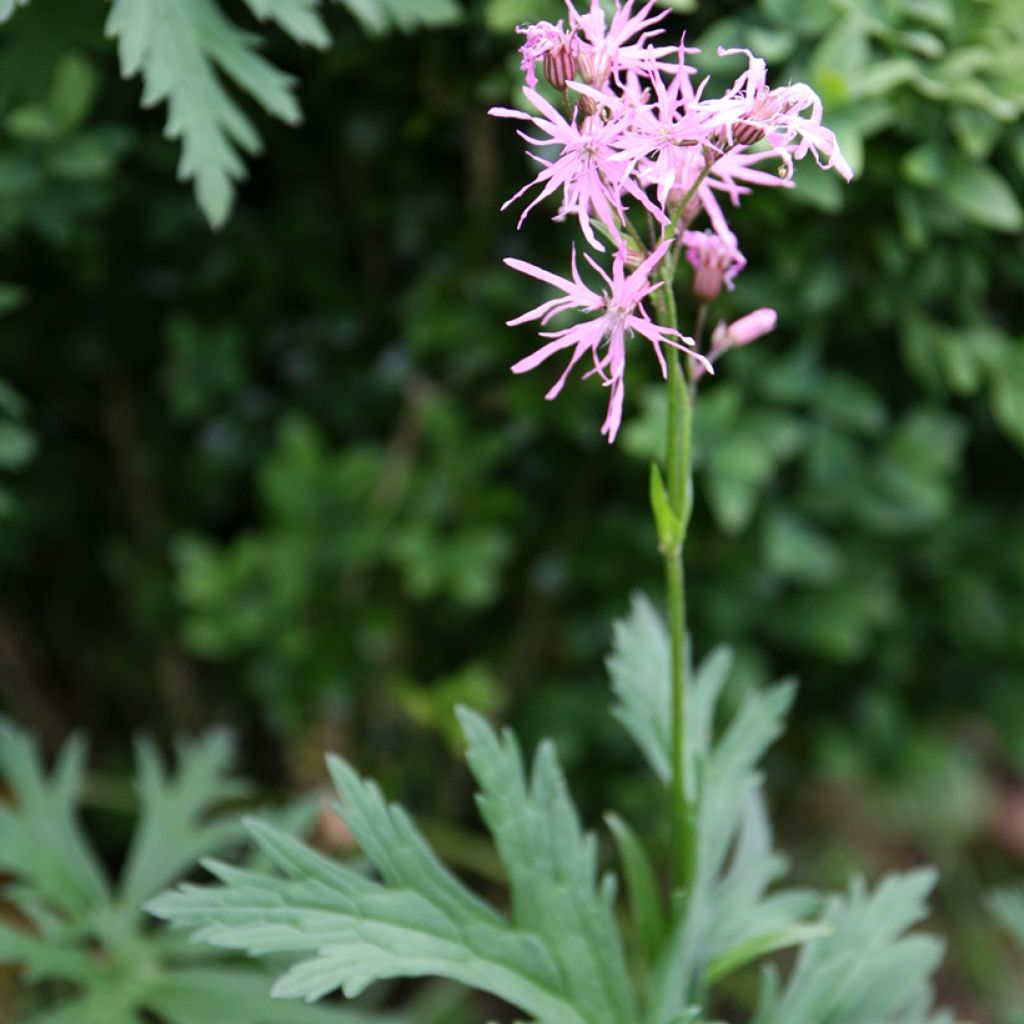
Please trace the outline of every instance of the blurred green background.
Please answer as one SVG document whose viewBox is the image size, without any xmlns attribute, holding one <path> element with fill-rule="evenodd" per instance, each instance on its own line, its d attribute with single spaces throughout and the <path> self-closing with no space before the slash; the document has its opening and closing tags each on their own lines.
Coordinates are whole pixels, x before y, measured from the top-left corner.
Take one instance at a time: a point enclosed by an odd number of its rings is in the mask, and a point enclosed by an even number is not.
<svg viewBox="0 0 1024 1024">
<path fill-rule="evenodd" d="M 305 50 L 225 1 L 228 16 L 265 36 L 264 55 L 299 79 L 303 124 L 286 127 L 242 101 L 265 140 L 224 228 L 210 230 L 188 187 L 174 181 L 179 147 L 162 137 L 163 110 L 139 110 L 140 83 L 121 79 L 102 3 L 33 2 L 0 29 L 0 707 L 55 749 L 73 728 L 94 737 L 96 768 L 115 777 L 127 763 L 131 732 L 169 736 L 229 722 L 243 741 L 242 767 L 269 793 L 292 794 L 320 779 L 322 752 L 340 750 L 426 817 L 472 820 L 451 709 L 461 701 L 516 723 L 527 742 L 554 735 L 592 821 L 612 795 L 654 825 L 659 814 L 607 709 L 602 656 L 632 588 L 660 593 L 660 567 L 645 501 L 647 460 L 658 455 L 665 408 L 653 361 L 632 361 L 623 436 L 613 449 L 600 438 L 601 388 L 577 382 L 546 404 L 544 370 L 518 379 L 507 368 L 532 346 L 532 333 L 503 323 L 540 300 L 538 290 L 500 264 L 510 254 L 562 269 L 573 232 L 535 213 L 521 231 L 499 205 L 533 174 L 510 125 L 487 118 L 488 105 L 510 102 L 518 76 L 515 24 L 562 13 L 557 0 L 464 0 L 452 25 L 374 35 L 340 7 L 328 11 L 333 47 Z M 773 83 L 804 80 L 817 90 L 857 176 L 852 184 L 804 167 L 795 190 L 752 195 L 733 220 L 750 265 L 718 314 L 777 306 L 779 330 L 728 359 L 697 405 L 698 503 L 688 557 L 695 652 L 729 641 L 751 681 L 793 672 L 802 681 L 793 726 L 774 757 L 776 816 L 800 878 L 838 885 L 852 869 L 936 861 L 945 872 L 935 923 L 953 942 L 942 995 L 969 1018 L 1014 1021 L 1024 970 L 981 906 L 987 887 L 1024 876 L 1024 166 L 1024 24 L 1018 0 L 717 0 L 671 16 L 699 46 L 749 45 L 770 61 Z"/>
</svg>

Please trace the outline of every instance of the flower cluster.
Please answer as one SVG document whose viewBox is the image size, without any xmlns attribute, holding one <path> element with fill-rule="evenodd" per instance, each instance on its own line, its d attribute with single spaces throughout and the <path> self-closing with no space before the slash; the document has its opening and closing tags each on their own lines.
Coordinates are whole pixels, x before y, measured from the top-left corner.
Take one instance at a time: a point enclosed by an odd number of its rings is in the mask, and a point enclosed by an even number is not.
<svg viewBox="0 0 1024 1024">
<path fill-rule="evenodd" d="M 684 44 L 660 45 L 665 11 L 655 12 L 652 0 L 635 9 L 635 0 L 618 1 L 609 20 L 598 0 L 583 14 L 567 0 L 567 20 L 520 27 L 524 96 L 532 111 L 496 107 L 491 114 L 525 123 L 520 133 L 540 167 L 537 176 L 507 202 L 505 207 L 530 194 L 519 223 L 543 200 L 553 195 L 559 200 L 557 219 L 575 218 L 589 247 L 602 254 L 612 247 L 610 274 L 589 253 L 585 260 L 601 276 L 603 290 L 594 292 L 580 277 L 574 252 L 571 281 L 519 260 L 506 260 L 513 268 L 549 284 L 564 293 L 509 323 L 546 322 L 557 313 L 573 310 L 592 315 L 592 320 L 541 335 L 551 340 L 512 368 L 518 373 L 530 370 L 558 351 L 571 350 L 570 363 L 547 397 L 557 396 L 569 371 L 587 354 L 611 395 L 603 432 L 613 441 L 621 421 L 627 340 L 637 334 L 651 342 L 664 373 L 663 344 L 685 350 L 698 377 L 725 348 L 750 341 L 774 326 L 774 313 L 762 309 L 731 330 L 721 324 L 709 351 L 702 355 L 697 341 L 677 331 L 671 292 L 678 266 L 689 265 L 693 272 L 693 295 L 703 307 L 732 284 L 746 262 L 728 225 L 724 207 L 736 205 L 757 186 L 792 187 L 793 164 L 810 153 L 822 168 L 832 168 L 848 180 L 852 175 L 831 131 L 821 124 L 821 101 L 804 83 L 769 88 L 765 62 L 745 50 L 719 50 L 719 56 L 745 55 L 748 67 L 727 91 L 713 99 L 688 59 L 697 51 Z M 538 70 L 561 96 L 561 107 L 538 91 Z M 651 318 L 644 301 L 653 303 L 660 323 Z M 696 231 L 693 225 L 703 215 L 709 227 Z"/>
</svg>

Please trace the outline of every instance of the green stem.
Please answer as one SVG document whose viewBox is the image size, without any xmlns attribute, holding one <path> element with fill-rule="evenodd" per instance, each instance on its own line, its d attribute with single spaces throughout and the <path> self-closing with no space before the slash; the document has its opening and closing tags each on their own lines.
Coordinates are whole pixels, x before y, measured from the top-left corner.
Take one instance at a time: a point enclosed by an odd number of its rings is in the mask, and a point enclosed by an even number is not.
<svg viewBox="0 0 1024 1024">
<path fill-rule="evenodd" d="M 677 526 L 672 542 L 660 544 L 665 567 L 671 659 L 670 784 L 670 808 L 673 882 L 678 887 L 688 891 L 692 886 L 696 871 L 697 851 L 695 802 L 687 755 L 687 657 L 684 549 L 692 502 L 691 465 L 692 419 L 692 399 L 682 356 L 673 348 L 668 359 L 669 416 L 666 443 L 666 486 L 668 502 Z M 663 325 L 678 329 L 678 318 L 673 287 L 674 268 L 667 260 L 661 270 L 662 286 L 653 294 Z"/>
<path fill-rule="evenodd" d="M 692 507 L 692 467 L 691 462 L 693 403 L 692 385 L 679 351 L 672 348 L 668 361 L 669 412 L 666 445 L 666 485 L 668 502 L 675 524 L 670 542 L 659 545 L 664 559 L 671 655 L 670 802 L 673 883 L 679 889 L 691 891 L 696 876 L 698 851 L 697 844 L 696 796 L 687 755 L 688 713 L 687 709 L 688 667 L 684 549 Z M 679 258 L 678 246 L 663 261 L 660 272 L 662 284 L 652 295 L 661 323 L 678 331 L 678 315 L 673 285 Z M 674 211 L 669 229 L 669 236 L 677 236 L 686 218 L 686 208 L 711 170 L 708 162 Z M 698 345 L 706 315 L 706 307 L 702 305 L 698 314 Z"/>
<path fill-rule="evenodd" d="M 672 352 L 669 365 L 669 421 L 666 451 L 668 495 L 670 506 L 680 525 L 678 544 L 663 549 L 666 584 L 671 657 L 671 719 L 670 726 L 671 776 L 670 793 L 671 807 L 673 880 L 678 887 L 688 890 L 692 887 L 697 859 L 694 798 L 687 756 L 687 675 L 686 602 L 684 560 L 684 548 L 691 507 L 691 462 L 692 406 L 679 352 Z"/>
</svg>

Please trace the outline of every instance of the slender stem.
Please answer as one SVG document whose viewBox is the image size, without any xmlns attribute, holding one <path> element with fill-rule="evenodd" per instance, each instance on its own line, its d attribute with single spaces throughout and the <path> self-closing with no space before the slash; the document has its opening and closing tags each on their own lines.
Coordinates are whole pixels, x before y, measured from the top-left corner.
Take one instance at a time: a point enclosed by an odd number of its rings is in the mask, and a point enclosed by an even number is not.
<svg viewBox="0 0 1024 1024">
<path fill-rule="evenodd" d="M 688 379 L 680 352 L 671 350 L 668 361 L 669 416 L 666 443 L 666 478 L 668 502 L 678 525 L 674 543 L 661 545 L 665 568 L 671 660 L 671 700 L 670 749 L 671 757 L 670 808 L 673 880 L 676 886 L 688 891 L 692 886 L 696 870 L 696 813 L 687 755 L 687 695 L 686 602 L 683 554 L 691 507 L 691 464 L 692 404 Z M 662 269 L 662 286 L 654 294 L 663 324 L 677 329 L 678 318 L 673 287 L 674 269 L 667 260 Z"/>
<path fill-rule="evenodd" d="M 693 406 L 692 382 L 678 350 L 672 349 L 668 359 L 669 412 L 666 445 L 666 477 L 668 503 L 676 521 L 673 542 L 660 544 L 665 566 L 671 665 L 670 779 L 670 810 L 672 845 L 672 875 L 675 886 L 685 891 L 693 889 L 698 859 L 695 786 L 690 774 L 687 749 L 688 715 L 687 707 L 688 667 L 684 549 L 692 507 L 692 470 L 691 461 Z M 673 286 L 679 257 L 677 249 L 667 255 L 660 269 L 661 286 L 652 295 L 662 325 L 678 330 L 678 314 Z M 686 218 L 686 208 L 709 173 L 710 163 L 705 166 L 673 213 L 669 231 L 671 236 L 677 235 Z M 696 333 L 699 346 L 706 317 L 706 306 L 702 304 L 698 313 Z"/>
<path fill-rule="evenodd" d="M 667 488 L 671 507 L 681 525 L 679 543 L 664 551 L 671 658 L 671 721 L 670 725 L 672 856 L 673 880 L 678 887 L 689 890 L 693 884 L 697 859 L 694 797 L 687 755 L 687 679 L 686 598 L 683 554 L 691 504 L 690 455 L 692 428 L 692 408 L 689 391 L 678 352 L 672 352 L 669 373 L 669 425 L 667 443 Z"/>
</svg>

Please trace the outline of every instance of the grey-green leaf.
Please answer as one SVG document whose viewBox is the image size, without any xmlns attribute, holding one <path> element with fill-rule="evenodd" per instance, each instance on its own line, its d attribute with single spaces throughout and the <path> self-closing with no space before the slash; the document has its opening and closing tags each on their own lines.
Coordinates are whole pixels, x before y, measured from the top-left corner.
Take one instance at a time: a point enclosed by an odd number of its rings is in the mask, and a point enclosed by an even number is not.
<svg viewBox="0 0 1024 1024">
<path fill-rule="evenodd" d="M 385 803 L 377 787 L 358 776 L 348 765 L 336 760 L 331 763 L 347 823 L 384 878 L 379 883 L 312 850 L 290 836 L 264 824 L 249 824 L 258 844 L 280 874 L 246 871 L 213 861 L 207 864 L 222 884 L 213 886 L 186 885 L 149 903 L 150 912 L 195 931 L 197 940 L 258 955 L 283 954 L 295 963 L 274 985 L 274 995 L 313 1001 L 339 988 L 352 998 L 375 981 L 398 977 L 441 977 L 490 992 L 540 1021 L 562 1024 L 587 1024 L 564 994 L 555 961 L 537 936 L 514 930 L 443 867 L 403 811 Z"/>
<path fill-rule="evenodd" d="M 650 859 L 641 841 L 627 823 L 615 813 L 609 811 L 605 816 L 605 821 L 615 840 L 625 877 L 635 931 L 643 953 L 648 963 L 653 962 L 662 946 L 667 932 L 667 924 L 662 905 L 662 898 Z"/>
<path fill-rule="evenodd" d="M 706 975 L 709 984 L 713 984 L 754 960 L 780 950 L 804 944 L 831 934 L 831 929 L 824 924 L 799 922 L 778 929 L 760 934 L 747 939 L 712 959 L 707 968 Z"/>
<path fill-rule="evenodd" d="M 480 788 L 479 805 L 507 872 L 512 896 L 514 924 L 539 935 L 553 955 L 571 998 L 589 1022 L 611 1024 L 636 1018 L 635 999 L 613 910 L 614 883 L 608 876 L 598 884 L 596 839 L 583 831 L 550 742 L 539 746 L 528 783 L 521 752 L 510 731 L 499 736 L 479 715 L 461 708 L 458 715 L 468 742 L 467 759 Z"/>
<path fill-rule="evenodd" d="M 821 921 L 832 929 L 829 936 L 803 946 L 787 983 L 778 991 L 766 990 L 754 1024 L 813 1024 L 826 1019 L 832 1024 L 857 1024 L 864 1021 L 882 1022 L 923 1021 L 933 1001 L 930 976 L 941 957 L 942 944 L 930 936 L 906 932 L 927 915 L 927 898 L 937 879 L 934 871 L 924 869 L 886 877 L 872 892 L 859 880 L 852 885 L 848 895 L 832 900 Z"/>
<path fill-rule="evenodd" d="M 109 884 L 77 821 L 77 804 L 85 775 L 85 745 L 78 737 L 66 743 L 51 775 L 45 774 L 37 746 L 30 736 L 8 721 L 0 718 L 0 777 L 15 798 L 11 806 L 0 806 L 0 869 L 15 875 L 34 890 L 46 903 L 73 916 L 85 915 L 104 903 L 109 895 Z"/>
</svg>

